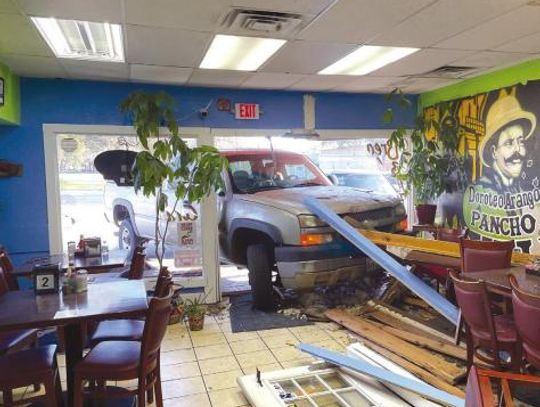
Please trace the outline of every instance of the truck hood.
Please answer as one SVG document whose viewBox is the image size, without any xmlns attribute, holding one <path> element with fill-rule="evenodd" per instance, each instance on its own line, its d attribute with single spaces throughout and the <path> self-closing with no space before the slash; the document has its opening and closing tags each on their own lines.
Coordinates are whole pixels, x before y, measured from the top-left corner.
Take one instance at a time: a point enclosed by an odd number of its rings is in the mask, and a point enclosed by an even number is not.
<svg viewBox="0 0 540 407">
<path fill-rule="evenodd" d="M 271 190 L 250 194 L 243 194 L 236 196 L 243 200 L 270 206 L 296 214 L 308 214 L 312 212 L 305 206 L 304 201 L 307 197 L 319 199 L 326 205 L 338 214 L 353 213 L 376 209 L 383 207 L 394 207 L 402 201 L 396 196 L 369 192 L 353 187 L 333 186 L 312 186 L 308 187 L 303 187 Z"/>
</svg>

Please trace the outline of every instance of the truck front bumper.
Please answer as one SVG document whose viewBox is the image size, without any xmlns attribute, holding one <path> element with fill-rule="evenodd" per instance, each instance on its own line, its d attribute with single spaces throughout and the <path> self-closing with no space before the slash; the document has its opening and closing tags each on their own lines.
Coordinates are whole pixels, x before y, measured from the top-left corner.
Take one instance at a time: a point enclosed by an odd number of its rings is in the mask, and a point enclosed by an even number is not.
<svg viewBox="0 0 540 407">
<path fill-rule="evenodd" d="M 285 288 L 298 289 L 308 289 L 318 286 L 326 286 L 353 280 L 359 277 L 361 273 L 366 272 L 366 256 L 345 241 L 339 241 L 330 244 L 306 247 L 298 246 L 287 246 L 275 248 L 275 256 L 281 281 Z"/>
</svg>

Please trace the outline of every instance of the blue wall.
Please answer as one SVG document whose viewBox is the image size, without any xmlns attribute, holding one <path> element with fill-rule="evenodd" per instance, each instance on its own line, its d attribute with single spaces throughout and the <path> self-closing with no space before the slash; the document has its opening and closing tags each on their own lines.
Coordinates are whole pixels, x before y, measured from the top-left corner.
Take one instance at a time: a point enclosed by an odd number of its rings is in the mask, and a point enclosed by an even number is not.
<svg viewBox="0 0 540 407">
<path fill-rule="evenodd" d="M 179 117 L 181 126 L 194 126 L 228 128 L 303 128 L 303 92 L 294 92 L 193 88 L 126 83 L 39 79 L 21 79 L 21 126 L 0 126 L 0 158 L 24 164 L 24 173 L 22 177 L 0 178 L 0 243 L 13 253 L 32 255 L 48 252 L 48 233 L 42 123 L 128 125 L 127 119 L 119 113 L 117 106 L 130 92 L 139 89 L 151 91 L 163 90 L 173 95 L 179 101 Z M 386 106 L 383 95 L 361 94 L 316 93 L 316 128 L 355 129 L 386 128 L 380 121 Z M 193 112 L 207 105 L 209 101 L 218 97 L 230 99 L 232 103 L 239 102 L 259 103 L 263 112 L 259 121 L 236 121 L 232 114 L 217 111 L 214 102 L 207 119 L 202 120 Z M 413 124 L 412 112 L 410 117 L 398 117 L 396 122 Z"/>
</svg>

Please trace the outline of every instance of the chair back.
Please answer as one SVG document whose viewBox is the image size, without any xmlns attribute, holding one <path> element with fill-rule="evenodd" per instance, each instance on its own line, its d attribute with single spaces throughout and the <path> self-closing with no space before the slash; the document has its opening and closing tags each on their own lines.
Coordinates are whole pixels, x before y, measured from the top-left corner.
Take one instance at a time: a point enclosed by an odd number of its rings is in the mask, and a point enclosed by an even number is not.
<svg viewBox="0 0 540 407">
<path fill-rule="evenodd" d="M 167 267 L 163 267 L 159 275 L 155 286 L 154 293 L 154 297 L 163 297 L 167 295 L 169 288 L 172 284 L 172 274 L 168 271 Z"/>
<path fill-rule="evenodd" d="M 490 307 L 490 303 L 485 282 L 481 281 L 472 281 L 459 278 L 453 270 L 450 274 L 454 284 L 456 299 L 461 311 L 465 323 L 473 336 L 488 341 L 492 341 L 494 348 L 496 345 L 496 336 L 493 318 Z"/>
<path fill-rule="evenodd" d="M 0 267 L 0 295 L 2 295 L 5 293 L 9 291 L 9 287 L 7 281 L 5 277 L 5 274 L 2 267 Z"/>
<path fill-rule="evenodd" d="M 465 239 L 468 234 L 468 229 L 464 229 L 439 228 L 437 231 L 437 240 L 459 243 L 461 239 Z"/>
<path fill-rule="evenodd" d="M 19 288 L 17 280 L 13 275 L 12 272 L 14 268 L 13 264 L 8 254 L 4 248 L 0 247 L 0 265 L 4 272 L 4 276 L 10 290 L 18 290 Z"/>
<path fill-rule="evenodd" d="M 171 301 L 173 293 L 172 285 L 169 285 L 167 295 L 159 298 L 155 296 L 151 298 L 148 312 L 146 318 L 143 333 L 141 355 L 142 372 L 148 372 L 154 369 L 159 361 L 159 352 L 161 344 L 166 332 L 172 308 Z"/>
<path fill-rule="evenodd" d="M 472 273 L 492 269 L 509 268 L 511 265 L 511 260 L 514 243 L 513 241 L 495 241 L 491 242 L 474 240 L 460 239 L 461 263 L 462 273 Z"/>
<path fill-rule="evenodd" d="M 134 252 L 131 262 L 128 274 L 128 280 L 139 280 L 143 278 L 145 263 L 145 259 L 146 255 L 144 252 L 144 248 L 137 247 Z"/>
<path fill-rule="evenodd" d="M 540 368 L 540 297 L 523 291 L 519 286 L 516 277 L 510 274 L 509 278 L 512 289 L 512 299 L 514 318 L 517 330 L 522 341 L 527 360 L 537 368 Z"/>
</svg>

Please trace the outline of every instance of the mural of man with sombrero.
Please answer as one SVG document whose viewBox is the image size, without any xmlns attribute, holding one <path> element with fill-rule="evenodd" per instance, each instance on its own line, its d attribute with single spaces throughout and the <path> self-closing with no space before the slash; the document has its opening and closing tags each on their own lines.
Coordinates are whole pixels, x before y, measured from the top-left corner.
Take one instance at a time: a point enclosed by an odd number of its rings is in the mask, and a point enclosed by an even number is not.
<svg viewBox="0 0 540 407">
<path fill-rule="evenodd" d="M 484 166 L 484 175 L 479 179 L 479 184 L 498 193 L 516 193 L 521 191 L 520 179 L 527 152 L 525 142 L 533 133 L 536 127 L 536 116 L 531 112 L 523 110 L 517 98 L 511 94 L 500 98 L 492 104 L 486 118 L 486 133 L 479 146 L 480 157 Z"/>
</svg>

